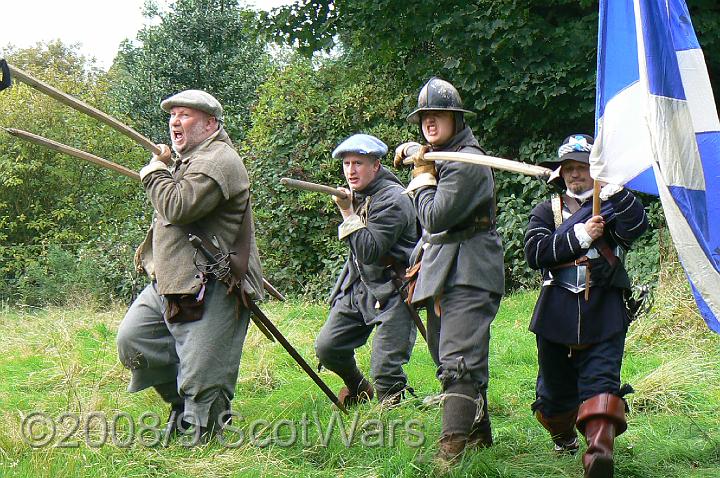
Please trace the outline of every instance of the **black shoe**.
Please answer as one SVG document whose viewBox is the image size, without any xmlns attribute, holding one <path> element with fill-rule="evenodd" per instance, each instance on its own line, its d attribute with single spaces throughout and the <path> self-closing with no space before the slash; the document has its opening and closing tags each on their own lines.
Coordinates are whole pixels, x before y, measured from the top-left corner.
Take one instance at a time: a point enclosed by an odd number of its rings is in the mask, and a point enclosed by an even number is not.
<svg viewBox="0 0 720 478">
<path fill-rule="evenodd" d="M 200 427 L 200 432 L 201 442 L 206 443 L 210 441 L 215 436 L 222 436 L 222 432 L 224 428 L 232 423 L 232 419 L 230 403 L 224 393 L 220 392 L 210 408 L 208 414 L 207 426 L 203 427 Z"/>
<path fill-rule="evenodd" d="M 179 405 L 173 405 L 170 412 L 165 428 L 163 436 L 163 446 L 168 446 L 169 441 L 178 435 L 187 432 L 192 426 L 192 424 L 183 419 L 184 409 L 184 404 Z"/>
</svg>

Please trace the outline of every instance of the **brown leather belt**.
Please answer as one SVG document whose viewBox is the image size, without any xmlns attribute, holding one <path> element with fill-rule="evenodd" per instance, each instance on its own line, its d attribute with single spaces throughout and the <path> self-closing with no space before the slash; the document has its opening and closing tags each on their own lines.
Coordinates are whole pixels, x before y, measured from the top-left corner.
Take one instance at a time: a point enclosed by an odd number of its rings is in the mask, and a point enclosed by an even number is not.
<svg viewBox="0 0 720 478">
<path fill-rule="evenodd" d="M 573 261 L 567 262 L 556 266 L 551 268 L 551 270 L 556 269 L 560 269 L 572 267 L 585 266 L 589 267 L 590 263 L 589 264 L 589 259 L 585 254 L 579 258 Z"/>
</svg>

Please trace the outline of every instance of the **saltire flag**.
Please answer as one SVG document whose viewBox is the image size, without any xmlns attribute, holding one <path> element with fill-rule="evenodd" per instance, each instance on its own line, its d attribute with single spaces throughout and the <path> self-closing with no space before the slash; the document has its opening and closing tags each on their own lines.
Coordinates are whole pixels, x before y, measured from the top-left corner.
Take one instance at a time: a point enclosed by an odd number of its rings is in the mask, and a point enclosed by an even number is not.
<svg viewBox="0 0 720 478">
<path fill-rule="evenodd" d="M 596 138 L 590 160 L 592 177 L 603 182 L 625 185 L 632 189 L 660 196 L 668 227 L 702 317 L 713 331 L 720 333 L 720 124 L 703 54 L 696 37 L 684 0 L 600 0 L 596 116 Z"/>
</svg>

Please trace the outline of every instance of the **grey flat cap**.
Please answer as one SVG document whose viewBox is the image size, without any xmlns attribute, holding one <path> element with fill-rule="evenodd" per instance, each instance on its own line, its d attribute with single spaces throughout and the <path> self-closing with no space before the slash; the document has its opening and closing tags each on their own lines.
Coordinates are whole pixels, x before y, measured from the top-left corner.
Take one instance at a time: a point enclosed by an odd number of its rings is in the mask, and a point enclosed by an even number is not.
<svg viewBox="0 0 720 478">
<path fill-rule="evenodd" d="M 215 117 L 219 121 L 223 121 L 223 108 L 217 99 L 207 92 L 200 90 L 185 90 L 174 95 L 162 101 L 160 105 L 163 110 L 169 113 L 173 107 L 180 106 L 196 109 Z"/>
<path fill-rule="evenodd" d="M 388 150 L 387 146 L 380 140 L 372 135 L 364 134 L 355 134 L 344 140 L 332 153 L 332 158 L 342 158 L 345 153 L 354 153 L 362 155 L 370 155 L 379 158 L 385 155 Z"/>
</svg>

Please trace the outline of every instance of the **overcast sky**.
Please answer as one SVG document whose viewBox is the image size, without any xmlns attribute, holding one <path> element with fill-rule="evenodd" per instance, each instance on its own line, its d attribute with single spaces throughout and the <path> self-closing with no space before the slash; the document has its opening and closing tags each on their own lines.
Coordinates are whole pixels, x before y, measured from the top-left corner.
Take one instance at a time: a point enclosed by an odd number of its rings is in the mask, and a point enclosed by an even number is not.
<svg viewBox="0 0 720 478">
<path fill-rule="evenodd" d="M 0 0 L 0 47 L 6 47 L 9 43 L 18 48 L 32 46 L 39 42 L 46 42 L 58 38 L 67 44 L 80 43 L 83 55 L 97 58 L 98 65 L 106 69 L 111 66 L 120 43 L 125 39 L 134 39 L 137 31 L 142 27 L 146 20 L 142 15 L 144 0 Z M 292 0 L 245 0 L 246 4 L 268 9 L 284 4 L 292 3 Z M 167 5 L 171 0 L 156 0 L 161 5 Z"/>
</svg>

